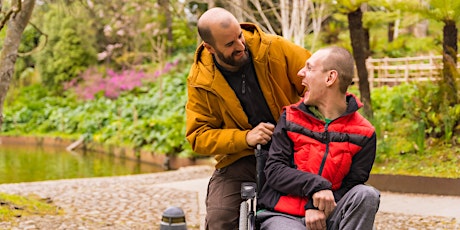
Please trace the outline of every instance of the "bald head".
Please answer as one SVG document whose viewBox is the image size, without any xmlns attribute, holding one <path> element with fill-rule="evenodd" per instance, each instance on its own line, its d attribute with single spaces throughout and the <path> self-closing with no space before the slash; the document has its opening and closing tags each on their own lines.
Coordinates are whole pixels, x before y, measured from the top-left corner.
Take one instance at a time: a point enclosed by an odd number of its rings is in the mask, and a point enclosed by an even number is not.
<svg viewBox="0 0 460 230">
<path fill-rule="evenodd" d="M 354 75 L 354 69 L 355 65 L 354 60 L 352 55 L 349 51 L 344 48 L 340 47 L 333 46 L 317 50 L 322 51 L 326 53 L 326 54 L 323 60 L 323 71 L 331 70 L 335 70 L 338 72 L 340 81 L 340 88 L 342 93 L 346 93 L 347 89 L 352 82 Z"/>
<path fill-rule="evenodd" d="M 213 46 L 215 43 L 214 37 L 212 33 L 217 27 L 223 29 L 228 28 L 234 23 L 238 23 L 237 19 L 228 11 L 222 8 L 216 7 L 217 8 L 212 8 L 205 12 L 199 19 L 197 25 L 199 34 L 202 40 L 207 43 Z"/>
</svg>

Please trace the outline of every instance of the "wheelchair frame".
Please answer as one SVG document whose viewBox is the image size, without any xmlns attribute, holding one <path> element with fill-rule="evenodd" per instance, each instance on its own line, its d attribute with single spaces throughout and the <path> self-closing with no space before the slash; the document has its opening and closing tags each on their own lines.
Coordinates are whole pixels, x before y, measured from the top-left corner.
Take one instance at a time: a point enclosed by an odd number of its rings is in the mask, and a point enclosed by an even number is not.
<svg viewBox="0 0 460 230">
<path fill-rule="evenodd" d="M 258 183 L 250 182 L 243 182 L 241 186 L 241 197 L 243 200 L 240 205 L 239 228 L 241 230 L 252 230 L 256 229 L 257 222 L 256 221 L 257 204 L 258 192 L 260 192 L 265 181 L 265 175 L 264 170 L 266 159 L 267 159 L 268 151 L 262 149 L 260 144 L 258 144 L 255 149 L 256 163 L 256 172 L 257 176 L 256 181 Z"/>
</svg>

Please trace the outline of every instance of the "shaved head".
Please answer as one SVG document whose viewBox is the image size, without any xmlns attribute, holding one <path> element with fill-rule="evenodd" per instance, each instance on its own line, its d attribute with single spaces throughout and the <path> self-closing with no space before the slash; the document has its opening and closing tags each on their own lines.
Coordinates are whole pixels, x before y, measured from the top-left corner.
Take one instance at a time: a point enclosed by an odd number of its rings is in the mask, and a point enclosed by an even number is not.
<svg viewBox="0 0 460 230">
<path fill-rule="evenodd" d="M 199 35 L 204 42 L 203 45 L 213 56 L 217 63 L 227 70 L 235 72 L 247 63 L 250 62 L 250 55 L 243 35 L 243 31 L 237 19 L 228 11 L 222 8 L 212 8 L 205 12 L 199 19 L 197 25 Z"/>
<path fill-rule="evenodd" d="M 216 7 L 217 8 L 212 8 L 205 12 L 199 19 L 197 25 L 199 34 L 202 40 L 214 47 L 215 42 L 214 35 L 211 33 L 217 28 L 224 28 L 222 29 L 228 28 L 234 23 L 238 24 L 237 19 L 228 11 L 222 8 Z"/>
<path fill-rule="evenodd" d="M 331 70 L 335 70 L 338 72 L 340 81 L 340 88 L 342 93 L 346 93 L 349 86 L 352 83 L 354 75 L 354 69 L 355 65 L 353 56 L 349 51 L 344 48 L 334 46 L 320 49 L 328 53 L 327 54 L 322 62 L 324 71 Z"/>
</svg>

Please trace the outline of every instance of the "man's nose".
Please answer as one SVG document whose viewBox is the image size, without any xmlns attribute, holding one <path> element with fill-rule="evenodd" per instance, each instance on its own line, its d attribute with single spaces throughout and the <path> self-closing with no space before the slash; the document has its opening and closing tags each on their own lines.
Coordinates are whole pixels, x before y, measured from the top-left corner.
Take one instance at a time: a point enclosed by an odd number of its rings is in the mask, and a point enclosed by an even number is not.
<svg viewBox="0 0 460 230">
<path fill-rule="evenodd" d="M 302 77 L 300 78 L 304 78 L 306 75 L 306 70 L 305 72 L 306 68 L 303 68 L 299 70 L 297 74 L 297 76 Z"/>
<path fill-rule="evenodd" d="M 245 50 L 245 45 L 244 40 L 240 39 L 238 39 L 237 45 L 237 49 L 240 50 Z"/>
</svg>

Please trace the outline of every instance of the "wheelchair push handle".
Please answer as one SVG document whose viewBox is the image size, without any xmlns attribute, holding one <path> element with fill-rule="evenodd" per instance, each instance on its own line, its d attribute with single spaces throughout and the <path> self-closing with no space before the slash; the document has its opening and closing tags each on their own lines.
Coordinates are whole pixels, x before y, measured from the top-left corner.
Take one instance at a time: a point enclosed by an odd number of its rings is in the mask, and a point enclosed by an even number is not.
<svg viewBox="0 0 460 230">
<path fill-rule="evenodd" d="M 256 153 L 260 151 L 262 147 L 261 144 L 257 144 L 255 149 L 255 153 Z"/>
</svg>

